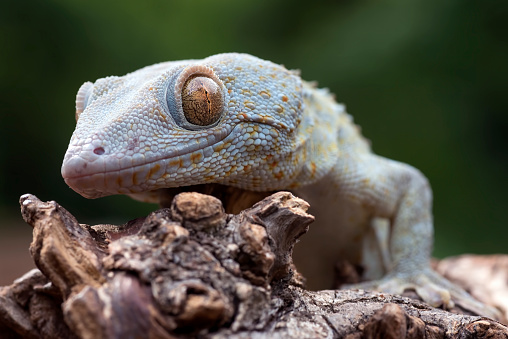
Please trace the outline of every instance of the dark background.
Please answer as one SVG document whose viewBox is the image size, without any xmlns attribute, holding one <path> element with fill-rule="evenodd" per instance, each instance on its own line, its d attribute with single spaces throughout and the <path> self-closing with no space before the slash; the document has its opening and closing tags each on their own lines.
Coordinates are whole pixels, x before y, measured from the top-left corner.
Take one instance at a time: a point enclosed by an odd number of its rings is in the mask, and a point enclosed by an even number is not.
<svg viewBox="0 0 508 339">
<path fill-rule="evenodd" d="M 373 144 L 376 153 L 412 164 L 427 175 L 433 187 L 436 236 L 435 256 L 440 257 L 468 252 L 481 253 L 507 252 L 506 214 L 508 187 L 505 175 L 508 169 L 507 136 L 508 123 L 506 90 L 508 53 L 507 1 L 429 0 L 358 1 L 196 0 L 179 1 L 157 0 L 140 1 L 30 0 L 21 1 L 1 0 L 0 8 L 0 285 L 9 283 L 27 269 L 31 230 L 20 218 L 18 200 L 20 195 L 29 192 L 44 200 L 56 200 L 84 223 L 121 223 L 155 209 L 155 205 L 143 204 L 122 196 L 86 200 L 68 188 L 60 175 L 61 162 L 75 124 L 74 115 L 75 94 L 83 82 L 110 75 L 122 75 L 155 62 L 203 57 L 222 52 L 245 52 L 301 70 L 304 80 L 318 80 L 320 87 L 329 87 L 348 108 Z"/>
</svg>

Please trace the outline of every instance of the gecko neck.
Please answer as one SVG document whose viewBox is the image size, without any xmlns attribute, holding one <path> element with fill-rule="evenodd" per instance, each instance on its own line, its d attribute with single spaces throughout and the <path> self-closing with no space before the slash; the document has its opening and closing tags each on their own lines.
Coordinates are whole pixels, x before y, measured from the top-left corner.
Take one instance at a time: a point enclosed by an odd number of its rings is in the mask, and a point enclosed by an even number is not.
<svg viewBox="0 0 508 339">
<path fill-rule="evenodd" d="M 339 146 L 337 136 L 337 132 L 339 122 L 342 115 L 347 115 L 344 110 L 344 106 L 337 104 L 332 96 L 327 89 L 317 89 L 312 83 L 303 82 L 303 92 L 304 112 L 302 115 L 302 120 L 296 132 L 296 162 L 302 167 L 290 188 L 296 188 L 315 183 L 327 175 L 333 167 L 339 151 Z"/>
</svg>

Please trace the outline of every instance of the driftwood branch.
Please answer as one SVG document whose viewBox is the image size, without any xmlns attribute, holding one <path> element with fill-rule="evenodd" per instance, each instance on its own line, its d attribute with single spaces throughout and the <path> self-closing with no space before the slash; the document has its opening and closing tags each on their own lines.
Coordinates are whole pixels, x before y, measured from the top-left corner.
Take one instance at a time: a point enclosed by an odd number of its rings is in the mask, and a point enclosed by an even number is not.
<svg viewBox="0 0 508 339">
<path fill-rule="evenodd" d="M 34 228 L 34 238 L 29 250 L 38 268 L 29 272 L 10 286 L 0 288 L 0 333 L 2 338 L 165 338 L 195 337 L 210 338 L 382 338 L 504 338 L 508 337 L 508 328 L 497 321 L 482 317 L 452 313 L 433 308 L 419 301 L 399 296 L 361 291 L 331 290 L 312 292 L 302 288 L 302 280 L 292 264 L 292 249 L 298 238 L 305 233 L 314 218 L 306 212 L 308 204 L 286 192 L 278 192 L 237 215 L 226 214 L 219 199 L 198 193 L 184 193 L 177 195 L 169 206 L 121 226 L 107 225 L 84 226 L 56 202 L 42 202 L 33 195 L 23 195 L 21 201 L 23 218 Z"/>
</svg>

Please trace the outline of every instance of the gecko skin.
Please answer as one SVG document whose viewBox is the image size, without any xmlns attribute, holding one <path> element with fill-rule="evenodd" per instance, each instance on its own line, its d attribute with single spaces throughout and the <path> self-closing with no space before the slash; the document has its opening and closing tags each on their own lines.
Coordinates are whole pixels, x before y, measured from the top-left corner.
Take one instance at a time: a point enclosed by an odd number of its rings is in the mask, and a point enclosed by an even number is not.
<svg viewBox="0 0 508 339">
<path fill-rule="evenodd" d="M 455 303 L 479 313 L 495 316 L 495 311 L 474 300 L 471 296 L 431 270 L 430 261 L 433 240 L 432 195 L 427 179 L 411 166 L 375 155 L 351 118 L 329 92 L 301 79 L 299 73 L 249 55 L 232 53 L 215 55 L 205 59 L 161 63 L 146 67 L 121 77 L 109 77 L 86 83 L 79 90 L 76 100 L 76 126 L 62 165 L 62 175 L 69 186 L 87 199 L 116 194 L 129 194 L 138 199 L 151 200 L 153 191 L 162 188 L 212 183 L 218 183 L 256 191 L 290 190 L 308 200 L 317 223 L 304 238 L 315 237 L 320 245 L 307 254 L 305 258 L 314 260 L 306 276 L 332 275 L 334 262 L 341 257 L 365 267 L 365 276 L 375 280 L 355 286 L 398 294 L 411 287 L 429 304 L 451 306 Z M 376 237 L 382 227 L 389 232 L 389 241 L 385 244 Z"/>
</svg>

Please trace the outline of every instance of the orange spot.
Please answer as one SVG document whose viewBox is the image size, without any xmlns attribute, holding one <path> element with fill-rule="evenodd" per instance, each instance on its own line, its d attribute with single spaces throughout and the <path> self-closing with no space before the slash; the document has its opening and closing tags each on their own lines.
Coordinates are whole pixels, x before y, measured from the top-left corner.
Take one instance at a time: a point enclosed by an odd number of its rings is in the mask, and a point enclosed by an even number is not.
<svg viewBox="0 0 508 339">
<path fill-rule="evenodd" d="M 266 80 L 266 77 L 264 76 L 259 76 L 259 80 L 262 81 Z"/>
<path fill-rule="evenodd" d="M 232 166 L 230 170 L 224 174 L 227 176 L 231 175 L 235 170 L 236 172 L 237 166 Z"/>
<path fill-rule="evenodd" d="M 275 173 L 274 176 L 276 179 L 281 179 L 283 177 L 283 173 L 281 172 L 277 172 L 279 173 Z"/>
<path fill-rule="evenodd" d="M 260 91 L 259 94 L 260 95 L 266 98 L 270 98 L 271 96 L 271 94 L 267 91 Z"/>
<path fill-rule="evenodd" d="M 275 168 L 278 164 L 278 163 L 279 162 L 275 161 L 273 162 L 269 165 L 271 169 Z"/>
<path fill-rule="evenodd" d="M 119 176 L 116 178 L 116 182 L 119 187 L 123 187 L 122 186 L 123 181 L 121 176 Z"/>
<path fill-rule="evenodd" d="M 132 181 L 133 179 L 133 184 L 136 185 L 138 185 L 138 180 L 137 176 L 138 174 L 139 173 L 135 172 L 133 174 Z"/>
<path fill-rule="evenodd" d="M 249 172 L 251 169 L 251 165 L 247 165 L 243 167 L 243 171 L 245 172 Z"/>
<path fill-rule="evenodd" d="M 150 87 L 149 90 L 152 91 L 153 89 L 153 87 Z"/>
<path fill-rule="evenodd" d="M 228 94 L 229 94 L 233 91 L 231 89 L 228 89 Z"/>
<path fill-rule="evenodd" d="M 146 179 L 148 179 L 152 177 L 160 168 L 161 167 L 160 164 L 156 164 L 151 168 L 150 168 L 149 172 L 147 174 Z"/>
<path fill-rule="evenodd" d="M 170 166 L 177 166 L 181 168 L 182 166 L 183 168 L 183 160 L 181 159 L 176 159 L 171 161 L 167 164 Z"/>
<path fill-rule="evenodd" d="M 192 162 L 195 163 L 199 162 L 201 160 L 202 156 L 202 154 L 198 152 L 196 153 L 192 153 L 190 157 Z"/>
<path fill-rule="evenodd" d="M 239 71 L 242 70 L 242 67 L 239 66 L 234 69 Z"/>
<path fill-rule="evenodd" d="M 282 95 L 282 100 L 283 102 L 287 102 L 288 101 L 288 97 L 284 95 L 283 97 Z"/>
<path fill-rule="evenodd" d="M 246 100 L 245 102 L 244 100 L 244 106 L 249 109 L 252 110 L 254 110 L 256 107 L 254 102 Z"/>
<path fill-rule="evenodd" d="M 224 145 L 222 144 L 220 144 L 218 145 L 213 148 L 215 152 L 220 152 L 224 147 Z"/>
<path fill-rule="evenodd" d="M 316 172 L 316 164 L 313 162 L 311 162 L 311 176 L 314 177 Z"/>
</svg>

